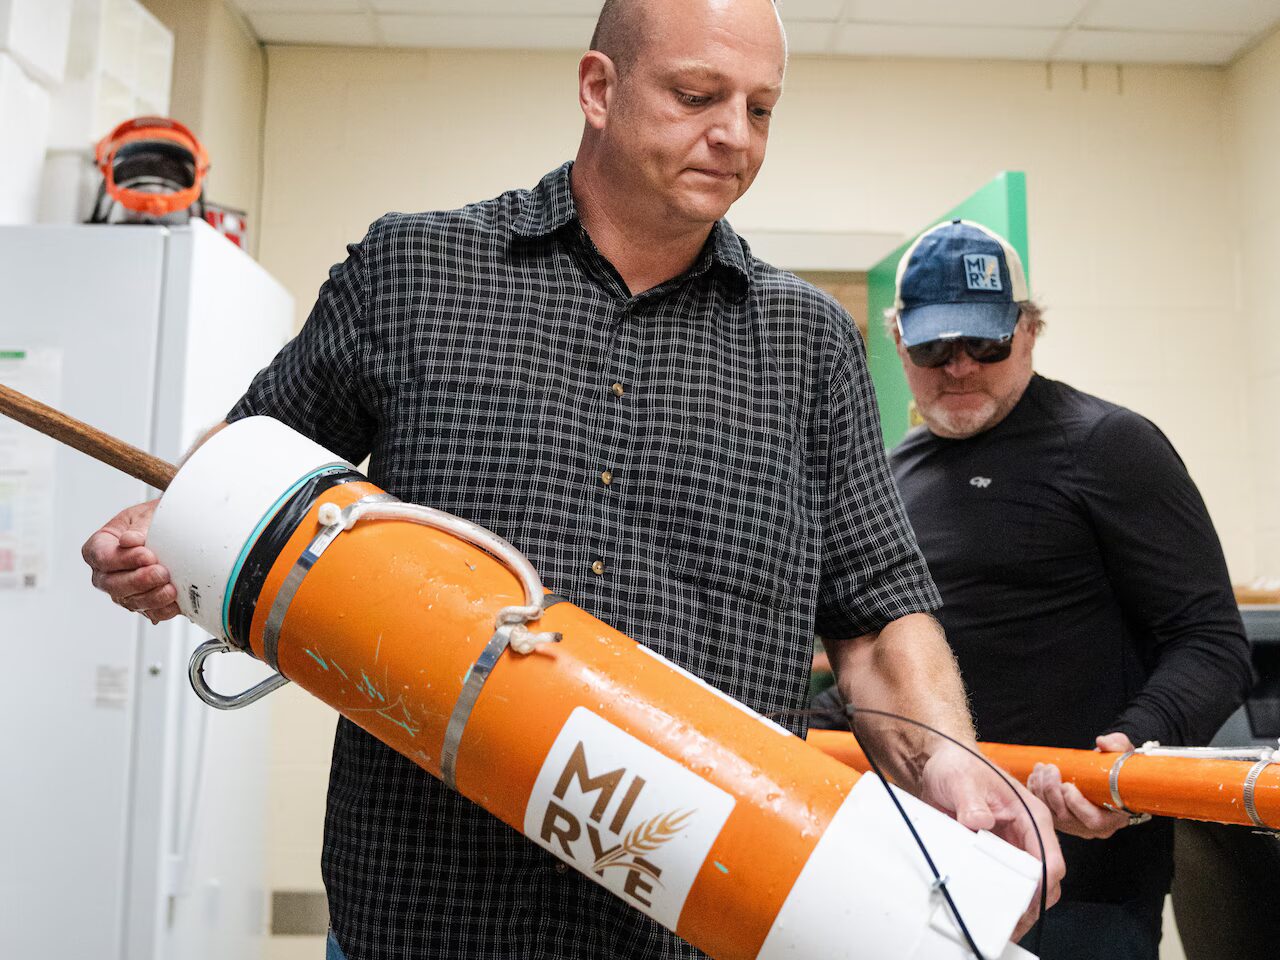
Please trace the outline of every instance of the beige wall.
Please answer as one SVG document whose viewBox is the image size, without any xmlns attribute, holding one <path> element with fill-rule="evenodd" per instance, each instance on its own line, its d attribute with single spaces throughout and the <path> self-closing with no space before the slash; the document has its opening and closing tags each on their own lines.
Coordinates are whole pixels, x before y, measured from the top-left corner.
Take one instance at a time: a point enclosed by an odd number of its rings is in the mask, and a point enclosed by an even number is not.
<svg viewBox="0 0 1280 960">
<path fill-rule="evenodd" d="M 1241 323 L 1234 296 L 1236 246 L 1223 124 L 1226 72 L 1209 68 L 1093 67 L 1013 63 L 872 61 L 800 58 L 792 62 L 765 169 L 732 216 L 749 241 L 753 229 L 911 232 L 1005 168 L 1028 173 L 1033 286 L 1049 308 L 1050 330 L 1038 352 L 1040 370 L 1135 408 L 1157 421 L 1178 446 L 1205 494 L 1237 579 L 1252 577 L 1255 569 L 1255 486 L 1246 472 L 1248 398 L 1231 336 Z M 293 291 L 304 315 L 329 265 L 382 212 L 452 206 L 532 182 L 574 151 L 581 121 L 576 104 L 574 55 L 554 53 L 392 51 L 271 47 L 261 259 Z"/>
<path fill-rule="evenodd" d="M 1237 271 L 1240 279 L 1235 305 L 1242 313 L 1241 339 L 1235 350 L 1240 375 L 1248 380 L 1246 398 L 1250 421 L 1249 446 L 1257 545 L 1256 574 L 1280 579 L 1280 288 L 1275 279 L 1280 260 L 1280 178 L 1277 174 L 1277 159 L 1280 155 L 1280 30 L 1235 63 L 1226 75 L 1226 109 L 1234 162 L 1227 175 L 1233 189 L 1236 217 L 1233 226 L 1238 252 Z"/>
<path fill-rule="evenodd" d="M 266 69 L 265 52 L 240 16 L 223 0 L 143 0 L 144 5 L 174 33 L 175 41 L 171 115 L 191 127 L 207 149 L 213 163 L 206 184 L 206 196 L 210 201 L 247 212 L 250 229 L 250 253 L 258 249 L 262 150 L 262 125 L 265 99 Z"/>
</svg>

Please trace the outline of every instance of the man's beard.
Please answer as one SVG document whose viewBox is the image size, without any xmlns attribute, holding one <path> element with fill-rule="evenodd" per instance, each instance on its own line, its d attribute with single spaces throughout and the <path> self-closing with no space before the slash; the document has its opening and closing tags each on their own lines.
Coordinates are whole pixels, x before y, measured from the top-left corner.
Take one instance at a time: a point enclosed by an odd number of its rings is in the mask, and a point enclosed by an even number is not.
<svg viewBox="0 0 1280 960">
<path fill-rule="evenodd" d="M 948 408 L 940 395 L 927 407 L 919 407 L 920 413 L 930 431 L 947 439 L 966 439 L 984 431 L 1002 420 L 1016 403 L 1020 394 L 1009 397 L 1004 404 L 989 395 L 983 394 L 981 404 L 977 407 L 967 407 L 963 409 Z"/>
</svg>

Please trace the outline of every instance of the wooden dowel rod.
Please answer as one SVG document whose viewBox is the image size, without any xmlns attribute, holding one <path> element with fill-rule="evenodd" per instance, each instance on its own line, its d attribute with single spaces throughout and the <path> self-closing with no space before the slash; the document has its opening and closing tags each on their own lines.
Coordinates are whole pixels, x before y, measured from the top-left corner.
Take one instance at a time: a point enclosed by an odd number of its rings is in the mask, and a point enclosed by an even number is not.
<svg viewBox="0 0 1280 960">
<path fill-rule="evenodd" d="M 159 490 L 166 490 L 176 472 L 175 466 L 0 383 L 0 413 L 58 441 L 74 448 Z"/>
</svg>

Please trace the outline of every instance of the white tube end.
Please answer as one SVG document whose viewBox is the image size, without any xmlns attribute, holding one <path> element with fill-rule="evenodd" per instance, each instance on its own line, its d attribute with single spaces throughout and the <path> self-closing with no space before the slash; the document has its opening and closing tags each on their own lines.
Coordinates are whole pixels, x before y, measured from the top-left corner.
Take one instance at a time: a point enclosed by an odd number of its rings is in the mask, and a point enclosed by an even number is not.
<svg viewBox="0 0 1280 960">
<path fill-rule="evenodd" d="M 252 416 L 229 425 L 200 446 L 178 472 L 160 501 L 146 541 L 169 572 L 177 591 L 180 611 L 212 636 L 227 639 L 225 619 L 228 594 L 246 554 L 272 516 L 306 480 L 328 469 L 354 469 L 350 464 L 272 418 Z"/>
</svg>

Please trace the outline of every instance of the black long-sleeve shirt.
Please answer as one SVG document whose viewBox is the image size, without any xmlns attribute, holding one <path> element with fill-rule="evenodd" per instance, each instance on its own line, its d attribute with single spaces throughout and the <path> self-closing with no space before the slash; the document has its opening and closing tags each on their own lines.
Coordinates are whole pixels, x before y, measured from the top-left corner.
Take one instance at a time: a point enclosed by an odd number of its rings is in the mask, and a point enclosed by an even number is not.
<svg viewBox="0 0 1280 960">
<path fill-rule="evenodd" d="M 1120 730 L 1137 745 L 1149 739 L 1168 744 L 1205 744 L 1245 696 L 1251 678 L 1248 647 L 1219 542 L 1199 493 L 1172 445 L 1154 425 L 1137 413 L 1036 375 L 1013 411 L 993 429 L 966 440 L 946 440 L 921 429 L 910 434 L 891 455 L 892 468 L 923 552 L 945 602 L 939 615 L 971 695 L 980 739 L 1090 749 L 1097 734 Z"/>
<path fill-rule="evenodd" d="M 1152 423 L 1136 413 L 1036 375 L 1017 405 L 997 427 L 971 438 L 951 441 L 917 429 L 892 452 L 891 464 L 916 535 L 945 604 L 939 614 L 970 694 L 978 736 L 989 741 L 1091 749 L 1101 733 L 1123 731 L 1137 746 L 1148 740 L 1177 745 L 1206 743 L 1246 695 L 1252 675 L 1246 639 L 1219 542 L 1199 493 L 1172 445 Z M 1062 837 L 1069 872 L 1063 887 L 1065 898 L 1117 902 L 1166 890 L 1172 869 L 1170 824 L 1157 821 L 1098 842 Z"/>
</svg>

